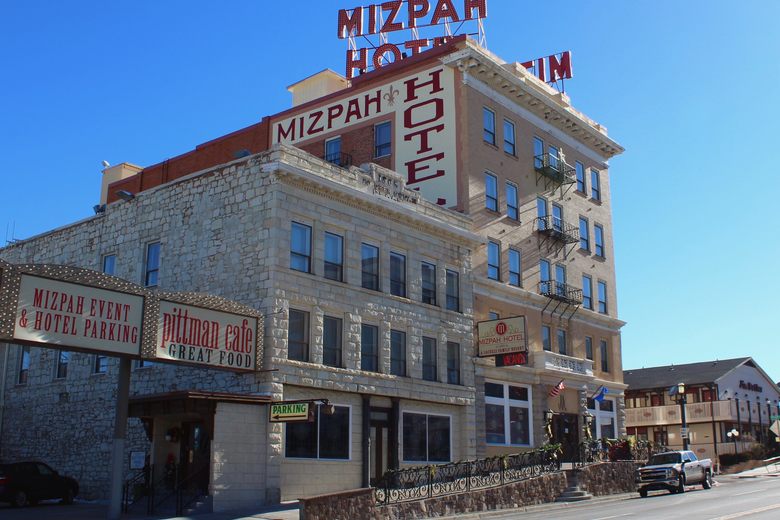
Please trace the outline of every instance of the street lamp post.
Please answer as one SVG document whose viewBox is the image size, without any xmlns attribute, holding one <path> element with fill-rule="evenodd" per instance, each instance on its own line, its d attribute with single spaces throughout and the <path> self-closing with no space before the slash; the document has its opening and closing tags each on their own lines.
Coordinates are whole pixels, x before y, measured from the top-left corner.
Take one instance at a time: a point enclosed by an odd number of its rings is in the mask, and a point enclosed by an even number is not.
<svg viewBox="0 0 780 520">
<path fill-rule="evenodd" d="M 730 430 L 732 431 L 727 432 L 726 436 L 730 438 L 729 439 L 733 441 L 734 445 L 735 456 L 737 453 L 737 439 L 739 436 L 739 432 L 735 429 Z"/>
<path fill-rule="evenodd" d="M 681 382 L 677 386 L 677 392 L 679 397 L 679 401 L 681 410 L 681 435 L 683 443 L 683 450 L 688 450 L 689 446 L 688 441 L 688 437 L 686 415 L 686 411 L 685 384 Z"/>
</svg>

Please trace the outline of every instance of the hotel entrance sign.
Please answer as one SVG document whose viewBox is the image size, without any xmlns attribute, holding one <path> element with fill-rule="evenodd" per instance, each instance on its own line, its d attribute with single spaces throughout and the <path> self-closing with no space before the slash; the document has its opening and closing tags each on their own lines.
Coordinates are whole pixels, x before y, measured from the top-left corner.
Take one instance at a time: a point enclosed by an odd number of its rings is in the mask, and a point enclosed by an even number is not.
<svg viewBox="0 0 780 520">
<path fill-rule="evenodd" d="M 478 324 L 478 357 L 495 356 L 505 354 L 523 352 L 527 352 L 525 318 L 524 316 L 518 316 L 509 318 L 480 322 Z"/>
</svg>

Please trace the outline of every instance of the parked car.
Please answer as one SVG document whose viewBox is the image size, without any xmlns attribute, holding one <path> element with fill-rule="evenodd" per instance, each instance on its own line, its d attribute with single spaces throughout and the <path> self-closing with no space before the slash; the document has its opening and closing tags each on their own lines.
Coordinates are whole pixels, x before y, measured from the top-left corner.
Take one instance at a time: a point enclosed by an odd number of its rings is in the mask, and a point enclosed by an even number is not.
<svg viewBox="0 0 780 520">
<path fill-rule="evenodd" d="M 686 485 L 701 484 L 704 489 L 710 489 L 712 485 L 712 465 L 710 459 L 699 460 L 692 451 L 671 451 L 652 455 L 645 466 L 639 469 L 636 481 L 640 497 L 646 497 L 649 490 L 667 490 L 673 493 L 684 493 Z"/>
<path fill-rule="evenodd" d="M 78 495 L 79 487 L 75 479 L 60 475 L 47 464 L 35 461 L 6 464 L 0 464 L 0 502 L 6 502 L 18 507 L 36 503 L 42 500 L 53 499 L 61 499 L 63 504 L 72 504 L 74 497 Z"/>
</svg>

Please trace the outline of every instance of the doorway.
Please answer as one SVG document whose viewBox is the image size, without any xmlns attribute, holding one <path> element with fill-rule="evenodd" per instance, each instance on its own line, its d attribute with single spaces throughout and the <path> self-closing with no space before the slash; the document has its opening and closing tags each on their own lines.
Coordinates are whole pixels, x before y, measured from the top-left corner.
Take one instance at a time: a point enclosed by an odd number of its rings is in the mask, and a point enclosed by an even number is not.
<svg viewBox="0 0 780 520">
<path fill-rule="evenodd" d="M 370 485 L 375 487 L 389 467 L 390 455 L 390 420 L 392 409 L 371 407 L 370 412 L 370 434 L 369 465 Z"/>
<path fill-rule="evenodd" d="M 579 452 L 579 416 L 575 414 L 559 413 L 553 415 L 552 425 L 553 443 L 561 443 L 562 451 L 562 460 L 568 462 L 578 460 Z"/>
<path fill-rule="evenodd" d="M 211 455 L 210 448 L 210 436 L 203 420 L 182 422 L 181 431 L 180 456 L 180 470 L 179 481 L 185 483 L 187 488 L 204 494 L 208 494 Z"/>
</svg>

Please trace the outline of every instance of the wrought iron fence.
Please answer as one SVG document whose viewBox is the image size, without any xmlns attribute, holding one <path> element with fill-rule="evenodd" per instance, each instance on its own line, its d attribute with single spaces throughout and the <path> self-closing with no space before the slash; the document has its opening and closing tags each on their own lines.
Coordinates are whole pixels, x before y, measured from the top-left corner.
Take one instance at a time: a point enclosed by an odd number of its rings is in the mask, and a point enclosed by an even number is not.
<svg viewBox="0 0 780 520">
<path fill-rule="evenodd" d="M 397 470 L 391 470 L 385 473 L 378 483 L 376 491 L 377 503 L 381 505 L 398 502 L 416 500 L 500 486 L 504 484 L 523 480 L 560 470 L 560 462 L 557 451 L 552 449 L 540 449 L 533 451 L 470 461 L 464 461 L 441 465 L 423 466 Z"/>
<path fill-rule="evenodd" d="M 625 460 L 630 460 L 638 462 L 645 462 L 654 454 L 663 452 L 669 450 L 666 446 L 649 441 L 640 440 L 632 443 L 624 439 L 594 439 L 580 443 L 579 452 L 579 460 L 575 461 L 575 466 L 580 467 L 591 464 L 614 461 Z"/>
<path fill-rule="evenodd" d="M 583 299 L 583 294 L 582 290 L 564 283 L 551 280 L 544 280 L 539 283 L 539 293 L 551 299 L 574 305 L 578 305 L 582 303 Z"/>
<path fill-rule="evenodd" d="M 580 241 L 579 228 L 570 224 L 559 218 L 552 215 L 547 216 L 537 217 L 534 221 L 534 226 L 537 231 L 556 240 L 558 240 L 567 244 L 576 243 Z"/>
</svg>

